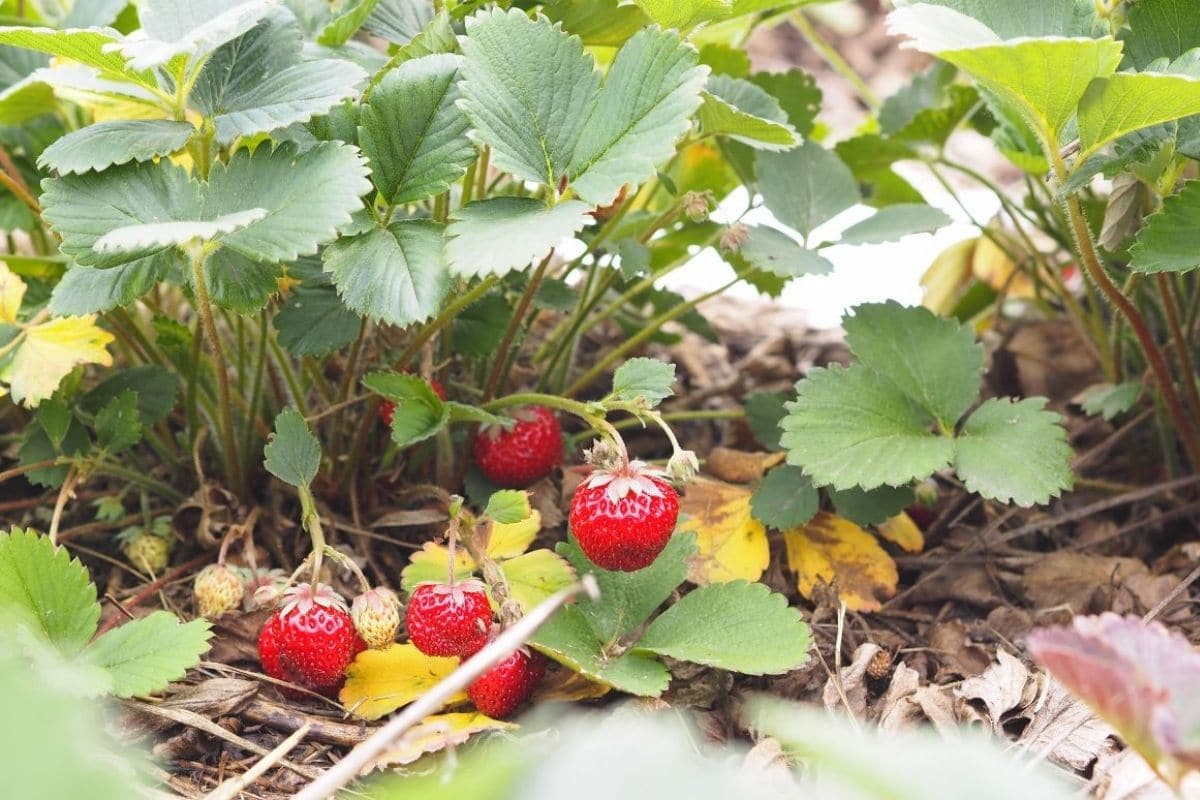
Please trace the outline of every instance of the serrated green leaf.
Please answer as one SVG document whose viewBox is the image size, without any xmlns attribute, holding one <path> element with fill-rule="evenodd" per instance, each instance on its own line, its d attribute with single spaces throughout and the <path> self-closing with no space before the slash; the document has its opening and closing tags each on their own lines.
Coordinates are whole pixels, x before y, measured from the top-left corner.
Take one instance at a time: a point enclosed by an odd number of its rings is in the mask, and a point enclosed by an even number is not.
<svg viewBox="0 0 1200 800">
<path fill-rule="evenodd" d="M 1034 124 L 1037 132 L 1050 140 L 1043 146 L 1058 147 L 1058 139 L 1092 81 L 1109 76 L 1116 70 L 1121 57 L 1121 45 L 1112 39 L 1074 38 L 1019 39 L 1003 42 L 993 31 L 972 18 L 948 8 L 920 4 L 894 11 L 888 18 L 891 31 L 913 38 L 912 46 L 957 66 L 998 97 L 1019 111 L 1026 121 Z"/>
<path fill-rule="evenodd" d="M 993 398 L 982 404 L 967 420 L 955 443 L 955 470 L 969 490 L 988 498 L 1024 506 L 1043 504 L 1072 485 L 1073 476 L 1070 464 L 1072 453 L 1060 415 L 1044 409 L 1045 398 L 1029 398 L 1015 402 L 1001 398 Z"/>
<path fill-rule="evenodd" d="M 147 293 L 166 277 L 172 265 L 179 257 L 173 253 L 166 253 L 138 259 L 119 266 L 103 269 L 75 264 L 70 267 L 51 293 L 50 309 L 54 316 L 77 316 L 109 310 L 119 305 L 127 305 Z"/>
<path fill-rule="evenodd" d="M 761 72 L 750 75 L 749 80 L 775 98 L 785 113 L 787 121 L 801 137 L 806 137 L 812 132 L 816 118 L 821 108 L 822 93 L 813 76 L 799 69 L 793 69 L 783 73 Z"/>
<path fill-rule="evenodd" d="M 650 19 L 665 28 L 687 29 L 699 23 L 725 17 L 733 11 L 733 0 L 635 0 Z"/>
<path fill-rule="evenodd" d="M 593 574 L 601 591 L 599 600 L 581 599 L 574 605 L 595 636 L 605 645 L 611 644 L 646 621 L 651 615 L 687 577 L 689 560 L 696 552 L 696 534 L 674 534 L 658 558 L 648 567 L 634 572 L 618 572 L 601 569 L 592 563 L 573 541 L 558 544 L 556 550 L 570 562 L 578 574 Z"/>
<path fill-rule="evenodd" d="M 783 278 L 789 278 L 807 275 L 822 275 L 831 273 L 835 266 L 817 251 L 804 246 L 786 233 L 768 226 L 749 226 L 746 240 L 737 251 L 751 266 Z"/>
<path fill-rule="evenodd" d="M 332 286 L 302 286 L 294 289 L 272 320 L 277 332 L 279 344 L 290 353 L 301 356 L 324 356 L 347 345 L 355 339 L 361 327 L 361 318 L 345 306 Z"/>
<path fill-rule="evenodd" d="M 0 533 L 0 609 L 43 637 L 66 657 L 73 657 L 85 646 L 95 632 L 101 610 L 97 600 L 96 589 L 83 565 L 64 548 L 53 545 L 48 538 L 31 531 L 14 528 L 7 533 Z"/>
<path fill-rule="evenodd" d="M 1131 257 L 1130 268 L 1141 273 L 1175 272 L 1186 272 L 1200 266 L 1200 227 L 1196 224 L 1200 215 L 1200 181 L 1189 181 L 1175 194 L 1164 199 L 1160 210 L 1147 219 L 1130 250 Z"/>
<path fill-rule="evenodd" d="M 460 42 L 464 55 L 461 107 L 471 121 L 475 141 L 492 147 L 495 166 L 518 177 L 556 187 L 568 168 L 601 82 L 590 56 L 584 54 L 582 43 L 542 17 L 531 21 L 521 9 L 504 10 L 482 11 L 466 20 L 466 36 Z"/>
<path fill-rule="evenodd" d="M 61 445 L 56 448 L 40 425 L 27 427 L 18 452 L 18 466 L 25 467 L 61 456 L 75 456 L 87 451 L 92 446 L 87 430 L 77 419 L 73 419 Z M 27 481 L 35 485 L 50 488 L 58 488 L 64 480 L 69 468 L 65 465 L 30 470 L 24 474 Z"/>
<path fill-rule="evenodd" d="M 452 337 L 455 352 L 470 356 L 487 356 L 496 349 L 512 317 L 512 308 L 501 294 L 496 293 L 487 295 L 460 313 L 453 322 Z"/>
<path fill-rule="evenodd" d="M 450 410 L 425 380 L 415 375 L 396 373 L 375 372 L 364 377 L 362 381 L 365 387 L 395 404 L 391 428 L 393 441 L 402 448 L 431 438 L 448 423 Z"/>
<path fill-rule="evenodd" d="M 1144 0 L 1130 6 L 1128 10 L 1129 30 L 1125 31 L 1122 39 L 1127 60 L 1138 69 L 1145 69 L 1158 59 L 1177 59 L 1193 48 L 1200 47 L 1200 28 L 1185 21 L 1200 18 L 1200 0 Z"/>
<path fill-rule="evenodd" d="M 372 179 L 387 203 L 398 204 L 414 202 L 442 192 L 461 177 L 476 157 L 476 149 L 466 136 L 469 121 L 456 104 L 460 95 L 456 84 L 461 58 L 455 55 L 431 55 L 407 61 L 389 73 L 371 93 L 369 102 L 363 106 L 360 118 L 359 141 L 372 167 Z"/>
<path fill-rule="evenodd" d="M 1090 389 L 1081 404 L 1083 410 L 1087 415 L 1100 416 L 1109 421 L 1133 408 L 1142 394 L 1144 387 L 1140 381 L 1129 381 L 1119 384 L 1101 384 Z"/>
<path fill-rule="evenodd" d="M 532 513 L 528 495 L 525 491 L 517 490 L 501 490 L 492 494 L 484 511 L 485 515 L 496 522 L 504 524 L 513 524 L 527 519 Z"/>
<path fill-rule="evenodd" d="M 624 692 L 639 696 L 657 697 L 666 689 L 670 681 L 670 674 L 665 667 L 653 657 L 636 653 L 627 653 L 612 659 L 605 654 L 590 627 L 579 610 L 573 606 L 567 606 L 554 615 L 535 635 L 529 644 L 551 658 L 590 679 Z"/>
<path fill-rule="evenodd" d="M 807 522 L 818 512 L 821 498 L 809 479 L 800 468 L 785 464 L 769 471 L 751 498 L 751 508 L 754 518 L 771 527 L 781 530 L 788 530 Z"/>
<path fill-rule="evenodd" d="M 93 124 L 65 135 L 41 153 L 37 163 L 40 168 L 66 174 L 103 170 L 111 166 L 124 164 L 133 161 L 146 161 L 156 157 L 169 155 L 182 149 L 196 130 L 190 123 L 167 120 L 118 120 Z"/>
<path fill-rule="evenodd" d="M 785 406 L 789 397 L 783 392 L 756 392 L 745 397 L 744 402 L 747 423 L 759 444 L 768 450 L 774 451 L 781 450 L 780 439 L 781 432 L 779 424 L 787 414 Z"/>
<path fill-rule="evenodd" d="M 1080 153 L 1078 159 L 1081 163 L 1111 142 L 1131 132 L 1200 113 L 1200 79 L 1185 76 L 1153 73 L 1117 73 L 1110 77 L 1095 81 L 1083 96 L 1079 106 Z"/>
<path fill-rule="evenodd" d="M 764 584 L 741 581 L 731 581 L 699 587 L 686 595 L 654 620 L 634 648 L 634 652 L 647 652 L 746 674 L 780 674 L 799 667 L 807 660 L 812 635 L 797 609 L 789 607 L 785 596 L 771 592 Z"/>
<path fill-rule="evenodd" d="M 166 64 L 179 56 L 185 56 L 190 60 L 197 60 L 250 30 L 272 11 L 276 0 L 208 0 L 204 3 L 197 3 L 192 0 L 141 0 L 138 8 L 141 27 L 140 36 L 123 39 L 115 48 L 129 59 L 130 66 L 136 69 L 148 69 Z"/>
<path fill-rule="evenodd" d="M 92 249 L 101 254 L 122 254 L 154 252 L 166 248 L 183 246 L 195 242 L 206 242 L 219 240 L 222 235 L 244 229 L 266 217 L 267 211 L 261 208 L 252 208 L 223 215 L 211 220 L 186 220 L 128 225 L 111 231 L 98 239 Z"/>
<path fill-rule="evenodd" d="M 1073 36 L 1095 36 L 1107 31 L 1107 25 L 1098 18 L 1094 4 L 1085 0 L 1006 0 L 1002 4 L 990 0 L 923 0 L 924 4 L 944 7 L 969 16 L 980 22 L 1002 39 L 1044 36 L 1068 37 Z M 917 5 L 911 0 L 900 0 L 896 6 Z"/>
<path fill-rule="evenodd" d="M 943 211 L 928 205 L 903 203 L 886 206 L 870 217 L 851 226 L 844 231 L 838 242 L 846 245 L 872 244 L 896 241 L 908 235 L 920 233 L 931 233 L 952 223 L 952 219 Z"/>
<path fill-rule="evenodd" d="M 347 43 L 359 29 L 363 27 L 367 20 L 373 13 L 377 4 L 377 0 L 352 0 L 342 7 L 341 12 L 330 21 L 320 33 L 317 38 L 318 44 L 333 48 L 339 47 Z"/>
<path fill-rule="evenodd" d="M 23 48 L 62 58 L 98 70 L 101 77 L 116 81 L 129 81 L 136 84 L 144 90 L 158 88 L 157 82 L 151 72 L 138 70 L 126 65 L 126 59 L 113 49 L 119 41 L 114 32 L 96 29 L 72 29 L 56 30 L 48 28 L 20 27 L 2 27 L 0 31 L 0 44 Z"/>
<path fill-rule="evenodd" d="M 142 438 L 142 425 L 138 409 L 137 396 L 131 389 L 125 389 L 102 407 L 96 415 L 95 424 L 98 444 L 111 455 L 118 453 L 136 444 Z"/>
<path fill-rule="evenodd" d="M 777 101 L 766 91 L 750 81 L 719 75 L 709 79 L 699 117 L 702 131 L 708 135 L 725 136 L 759 150 L 787 150 L 799 144 L 800 138 Z"/>
<path fill-rule="evenodd" d="M 501 562 L 500 569 L 508 586 L 510 596 L 526 614 L 555 593 L 575 583 L 575 573 L 564 558 L 547 549 L 538 549 Z"/>
<path fill-rule="evenodd" d="M 52 398 L 40 404 L 36 412 L 37 421 L 52 443 L 56 447 L 61 445 L 74 418 L 70 410 L 63 401 Z"/>
<path fill-rule="evenodd" d="M 860 305 L 844 321 L 847 343 L 860 362 L 894 383 L 896 387 L 947 428 L 951 428 L 978 397 L 983 367 L 984 353 L 969 327 L 937 316 L 924 307 L 905 307 L 893 301 L 887 303 Z"/>
<path fill-rule="evenodd" d="M 609 204 L 624 186 L 635 191 L 641 183 L 655 174 L 656 167 L 674 155 L 676 144 L 689 129 L 691 116 L 700 105 L 707 67 L 698 65 L 697 51 L 673 33 L 650 28 L 637 33 L 618 51 L 581 134 L 570 161 L 571 186 L 578 196 L 595 205 Z"/>
<path fill-rule="evenodd" d="M 136 405 L 142 426 L 151 426 L 168 415 L 175 405 L 178 393 L 178 383 L 176 377 L 164 367 L 153 365 L 140 365 L 116 371 L 82 398 L 81 405 L 87 411 L 94 414 L 128 390 L 136 394 Z"/>
<path fill-rule="evenodd" d="M 342 239 L 326 248 L 324 255 L 325 268 L 330 274 L 344 304 L 361 315 L 381 322 L 402 327 L 428 319 L 437 313 L 449 289 L 450 278 L 443 260 L 443 226 L 424 220 L 402 220 L 385 229 L 376 227 L 366 234 Z"/>
<path fill-rule="evenodd" d="M 156 611 L 145 617 L 129 621 L 107 632 L 88 647 L 84 655 L 88 662 L 106 670 L 112 678 L 114 695 L 122 698 L 150 694 L 163 690 L 170 682 L 183 678 L 187 670 L 197 664 L 201 655 L 209 649 L 210 625 L 206 620 L 198 619 L 183 624 L 172 612 Z"/>
<path fill-rule="evenodd" d="M 434 17 L 432 4 L 421 0 L 379 0 L 364 26 L 369 31 L 395 44 L 406 45 L 438 26 L 430 24 Z M 446 20 L 446 15 L 442 14 L 442 19 Z"/>
<path fill-rule="evenodd" d="M 868 491 L 854 486 L 843 490 L 828 490 L 829 498 L 838 514 L 860 526 L 877 525 L 895 516 L 915 501 L 915 495 L 910 486 L 882 486 Z"/>
<path fill-rule="evenodd" d="M 275 419 L 274 435 L 264 448 L 264 465 L 268 472 L 286 483 L 299 489 L 307 489 L 315 477 L 320 467 L 321 453 L 320 445 L 304 418 L 297 410 L 289 408 L 281 412 Z"/>
<path fill-rule="evenodd" d="M 797 386 L 799 398 L 788 406 L 789 412 L 781 423 L 781 443 L 788 451 L 788 462 L 804 469 L 817 485 L 844 488 L 859 486 L 868 489 L 883 485 L 899 485 L 923 478 L 950 464 L 954 453 L 954 440 L 929 433 L 933 419 L 904 395 L 894 384 L 861 363 L 847 368 L 836 366 L 814 369 Z"/>
<path fill-rule="evenodd" d="M 782 153 L 760 152 L 757 157 L 755 171 L 759 180 L 759 189 L 768 208 L 780 222 L 794 229 L 807 239 L 814 229 L 859 202 L 860 197 L 854 177 L 842 161 L 815 141 L 807 140 L 801 146 Z"/>
<path fill-rule="evenodd" d="M 673 387 L 676 369 L 675 364 L 649 358 L 634 358 L 625 362 L 614 372 L 612 396 L 614 400 L 631 402 L 643 397 L 651 407 L 657 406 L 665 399 L 674 394 Z"/>
<path fill-rule="evenodd" d="M 279 280 L 283 275 L 283 266 L 276 262 L 260 262 L 227 248 L 219 248 L 208 259 L 205 271 L 205 278 L 211 298 L 220 307 L 242 314 L 250 314 L 263 310 L 269 299 L 279 291 Z M 185 280 L 188 285 L 192 285 L 191 274 L 184 273 Z"/>
<path fill-rule="evenodd" d="M 461 277 L 504 275 L 515 269 L 523 269 L 545 257 L 563 240 L 571 238 L 591 221 L 589 205 L 580 201 L 565 201 L 549 207 L 532 198 L 498 197 L 470 204 L 455 211 L 446 232 L 445 256 L 450 272 Z"/>
</svg>

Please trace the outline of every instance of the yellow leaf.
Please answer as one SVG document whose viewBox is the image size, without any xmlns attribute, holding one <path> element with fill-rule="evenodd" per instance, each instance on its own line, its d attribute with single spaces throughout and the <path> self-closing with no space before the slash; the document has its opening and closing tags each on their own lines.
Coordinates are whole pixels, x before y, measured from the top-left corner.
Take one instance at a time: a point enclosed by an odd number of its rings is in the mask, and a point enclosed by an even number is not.
<svg viewBox="0 0 1200 800">
<path fill-rule="evenodd" d="M 93 363 L 111 367 L 112 358 L 105 347 L 113 341 L 113 336 L 95 325 L 95 315 L 57 318 L 28 329 L 3 377 L 9 383 L 13 398 L 31 408 L 52 395 L 60 383 L 78 364 Z"/>
<path fill-rule="evenodd" d="M 407 731 L 397 744 L 383 753 L 374 761 L 374 768 L 410 764 L 426 754 L 465 743 L 472 735 L 486 731 L 509 730 L 517 728 L 516 724 L 494 719 L 477 712 L 457 712 L 429 716 Z"/>
<path fill-rule="evenodd" d="M 609 686 L 590 680 L 586 677 L 570 669 L 557 669 L 550 672 L 538 685 L 533 697 L 534 703 L 557 702 L 576 702 L 595 699 L 605 696 L 613 689 Z"/>
<path fill-rule="evenodd" d="M 26 289 L 26 283 L 8 268 L 7 264 L 0 262 L 0 323 L 15 323 Z"/>
<path fill-rule="evenodd" d="M 486 549 L 487 555 L 494 559 L 509 559 L 524 553 L 533 542 L 541 528 L 541 513 L 534 509 L 528 518 L 519 522 L 507 524 L 494 523 Z"/>
<path fill-rule="evenodd" d="M 418 584 L 425 582 L 444 582 L 448 581 L 449 559 L 449 551 L 447 547 L 433 542 L 427 542 L 422 549 L 411 556 L 409 565 L 402 570 L 402 583 L 405 588 L 410 590 Z M 464 580 L 472 576 L 477 565 L 463 547 L 457 547 L 455 558 L 455 580 Z"/>
<path fill-rule="evenodd" d="M 980 237 L 972 255 L 971 268 L 976 278 L 985 283 L 998 292 L 1004 292 L 1007 296 L 1017 298 L 1031 298 L 1036 296 L 1032 280 L 1028 274 L 1020 269 L 999 246 L 987 237 Z"/>
<path fill-rule="evenodd" d="M 502 562 L 501 567 L 505 577 L 511 597 L 516 601 L 523 611 L 528 612 L 534 607 L 556 592 L 572 584 L 575 580 L 574 571 L 564 559 L 548 549 L 539 549 Z"/>
<path fill-rule="evenodd" d="M 902 512 L 897 515 L 876 526 L 879 535 L 908 552 L 913 553 L 921 552 L 924 547 L 924 537 L 922 531 L 906 513 Z"/>
<path fill-rule="evenodd" d="M 950 246 L 939 254 L 921 277 L 920 282 L 925 289 L 925 293 L 922 303 L 928 309 L 940 315 L 950 315 L 958 303 L 971 277 L 971 258 L 979 239 L 969 239 Z"/>
<path fill-rule="evenodd" d="M 341 702 L 351 714 L 366 720 L 377 719 L 415 700 L 455 670 L 460 662 L 457 658 L 438 658 L 425 655 L 410 644 L 394 644 L 383 650 L 366 650 L 360 653 L 347 669 L 347 680 L 339 696 Z M 462 702 L 467 696 L 461 692 L 449 702 Z"/>
<path fill-rule="evenodd" d="M 848 520 L 830 513 L 821 512 L 805 525 L 784 533 L 788 564 L 797 575 L 799 591 L 808 599 L 821 584 L 835 584 L 840 597 L 852 611 L 869 611 L 880 609 L 882 600 L 894 595 L 898 581 L 896 564 L 879 544 L 875 537 Z"/>
<path fill-rule="evenodd" d="M 689 564 L 689 581 L 702 585 L 740 579 L 755 581 L 761 577 L 769 562 L 769 548 L 765 527 L 750 514 L 751 489 L 705 478 L 697 478 L 691 482 L 680 502 L 681 512 L 689 516 L 679 525 L 678 531 L 695 531 L 698 551 Z"/>
</svg>

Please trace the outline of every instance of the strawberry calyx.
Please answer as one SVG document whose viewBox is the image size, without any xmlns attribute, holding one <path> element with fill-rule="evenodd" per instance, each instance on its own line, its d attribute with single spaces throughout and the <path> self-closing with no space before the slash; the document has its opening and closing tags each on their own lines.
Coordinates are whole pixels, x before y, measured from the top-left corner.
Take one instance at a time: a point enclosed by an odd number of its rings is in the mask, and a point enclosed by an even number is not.
<svg viewBox="0 0 1200 800">
<path fill-rule="evenodd" d="M 336 609 L 348 613 L 348 609 L 345 599 L 329 585 L 318 583 L 315 587 L 308 583 L 298 583 L 283 592 L 283 605 L 279 612 L 281 618 L 285 618 L 294 613 L 307 614 L 316 606 Z"/>
<path fill-rule="evenodd" d="M 615 504 L 625 497 L 646 495 L 660 498 L 665 496 L 660 483 L 670 480 L 667 472 L 638 460 L 621 463 L 614 467 L 596 469 L 582 482 L 581 487 L 589 489 L 597 489 L 604 488 L 607 499 Z"/>
</svg>

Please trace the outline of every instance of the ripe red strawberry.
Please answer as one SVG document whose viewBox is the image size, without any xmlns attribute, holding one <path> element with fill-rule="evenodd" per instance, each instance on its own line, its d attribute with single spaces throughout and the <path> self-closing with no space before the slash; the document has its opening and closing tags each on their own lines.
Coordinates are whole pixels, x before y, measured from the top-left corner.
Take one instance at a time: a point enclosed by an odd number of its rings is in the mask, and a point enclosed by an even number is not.
<svg viewBox="0 0 1200 800">
<path fill-rule="evenodd" d="M 592 562 L 603 569 L 629 572 L 648 567 L 663 550 L 675 529 L 679 511 L 678 495 L 660 471 L 648 469 L 637 461 L 613 468 L 596 470 L 579 485 L 572 499 L 569 516 L 570 527 L 581 549 Z"/>
<path fill-rule="evenodd" d="M 468 689 L 468 695 L 480 712 L 495 719 L 502 719 L 508 716 L 530 696 L 547 669 L 547 659 L 540 653 L 523 648 L 517 650 L 491 668 L 472 683 Z"/>
<path fill-rule="evenodd" d="M 563 451 L 562 429 L 552 411 L 544 406 L 526 406 L 513 413 L 516 424 L 509 430 L 496 425 L 482 430 L 474 440 L 474 459 L 480 470 L 491 482 L 502 487 L 521 488 L 549 475 L 562 461 Z"/>
<path fill-rule="evenodd" d="M 286 592 L 284 605 L 270 617 L 260 633 L 258 644 L 260 659 L 266 675 L 296 684 L 316 693 L 334 696 L 343 685 L 345 669 L 366 646 L 355 630 L 343 599 L 328 586 L 319 583 L 315 590 L 310 584 L 299 584 Z M 302 699 L 303 693 L 285 689 L 284 695 Z"/>
<path fill-rule="evenodd" d="M 426 655 L 444 657 L 473 655 L 487 643 L 493 622 L 492 610 L 482 586 L 478 581 L 465 581 L 454 585 L 431 583 L 420 584 L 413 590 L 406 612 L 406 625 L 411 643 Z"/>
<path fill-rule="evenodd" d="M 918 502 L 907 507 L 904 511 L 912 520 L 921 531 L 926 531 L 933 523 L 937 519 L 937 514 L 936 510 L 928 506 Z"/>
<path fill-rule="evenodd" d="M 384 425 L 390 428 L 394 415 L 396 406 L 394 402 L 385 399 L 381 401 L 379 408 L 379 416 Z M 434 392 L 443 402 L 447 400 L 447 394 L 442 384 L 436 379 L 431 378 L 429 381 L 430 385 Z"/>
</svg>

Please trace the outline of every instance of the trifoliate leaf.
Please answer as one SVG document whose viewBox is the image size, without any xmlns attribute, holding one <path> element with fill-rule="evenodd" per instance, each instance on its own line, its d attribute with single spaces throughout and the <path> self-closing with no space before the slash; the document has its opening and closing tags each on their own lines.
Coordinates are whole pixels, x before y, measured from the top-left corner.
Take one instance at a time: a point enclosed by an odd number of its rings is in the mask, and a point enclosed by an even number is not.
<svg viewBox="0 0 1200 800">
<path fill-rule="evenodd" d="M 110 166 L 123 164 L 133 161 L 145 161 L 156 157 L 169 155 L 183 149 L 196 130 L 190 123 L 170 120 L 123 120 L 97 123 L 66 134 L 43 151 L 37 162 L 40 168 L 66 174 L 103 170 Z"/>
<path fill-rule="evenodd" d="M 931 206 L 920 204 L 895 204 L 884 207 L 870 217 L 847 228 L 839 239 L 839 244 L 871 244 L 896 241 L 906 236 L 919 233 L 931 233 L 950 224 L 952 220 L 945 212 Z"/>
<path fill-rule="evenodd" d="M 923 307 L 903 307 L 895 302 L 859 305 L 844 322 L 847 343 L 858 360 L 892 382 L 895 386 L 949 430 L 978 397 L 984 361 L 983 347 L 976 342 L 971 329 L 952 320 L 940 318 Z"/>
<path fill-rule="evenodd" d="M 531 646 L 589 679 L 633 695 L 656 697 L 665 691 L 670 681 L 670 673 L 656 658 L 631 651 L 613 659 L 605 653 L 581 611 L 576 606 L 566 606 L 553 616 L 534 636 Z"/>
<path fill-rule="evenodd" d="M 894 595 L 899 580 L 896 564 L 872 535 L 845 518 L 822 511 L 805 525 L 784 533 L 788 565 L 796 574 L 800 593 L 807 598 L 812 598 L 814 591 L 824 585 L 835 585 L 840 598 L 851 611 L 871 611 L 880 609 L 883 601 Z"/>
<path fill-rule="evenodd" d="M 769 563 L 769 545 L 764 525 L 751 513 L 752 493 L 748 488 L 699 477 L 689 482 L 687 490 L 680 498 L 681 519 L 677 529 L 678 533 L 693 532 L 696 537 L 697 552 L 688 563 L 688 581 L 701 585 L 738 579 L 759 580 Z"/>
<path fill-rule="evenodd" d="M 1188 181 L 1179 192 L 1164 199 L 1160 210 L 1146 219 L 1145 225 L 1138 234 L 1131 249 L 1131 268 L 1141 273 L 1174 272 L 1186 272 L 1200 266 L 1200 228 L 1195 224 L 1200 211 L 1200 181 Z"/>
<path fill-rule="evenodd" d="M 759 189 L 768 208 L 779 221 L 798 231 L 806 240 L 814 229 L 860 201 L 859 191 L 853 175 L 842 161 L 815 141 L 806 140 L 802 145 L 789 151 L 780 153 L 760 152 L 757 157 L 755 171 L 759 180 Z"/>
<path fill-rule="evenodd" d="M 680 534 L 672 537 L 664 550 L 650 566 L 633 572 L 621 572 L 605 570 L 593 565 L 574 542 L 559 543 L 556 551 L 566 558 L 580 575 L 593 574 L 600 588 L 600 600 L 580 599 L 576 601 L 575 607 L 596 638 L 606 646 L 611 644 L 646 621 L 651 615 L 687 577 L 689 560 L 696 552 L 695 536 L 689 534 Z"/>
<path fill-rule="evenodd" d="M 615 371 L 613 379 L 613 389 L 610 396 L 613 400 L 632 402 L 642 397 L 651 408 L 659 405 L 661 401 L 673 395 L 676 368 L 673 363 L 647 358 L 633 358 L 625 362 Z"/>
<path fill-rule="evenodd" d="M 699 64 L 697 52 L 674 33 L 647 28 L 634 35 L 617 53 L 570 161 L 571 185 L 579 196 L 594 205 L 606 205 L 627 185 L 632 191 L 655 174 L 656 167 L 670 158 L 678 141 L 689 129 L 691 116 L 700 105 L 700 95 L 708 70 Z"/>
<path fill-rule="evenodd" d="M 853 487 L 841 490 L 832 489 L 828 491 L 829 499 L 838 514 L 861 526 L 880 524 L 899 513 L 915 501 L 915 495 L 910 486 L 882 486 L 869 490 Z"/>
<path fill-rule="evenodd" d="M 449 409 L 426 381 L 418 376 L 398 373 L 374 372 L 363 378 L 363 386 L 395 404 L 391 428 L 393 441 L 401 447 L 406 447 L 432 437 L 449 422 Z"/>
<path fill-rule="evenodd" d="M 810 370 L 808 377 L 797 384 L 798 396 L 783 421 L 781 442 L 788 451 L 788 463 L 801 467 L 817 485 L 839 488 L 897 485 L 924 478 L 950 464 L 954 454 L 954 440 L 929 433 L 933 420 L 886 379 L 863 364 L 846 367 L 834 366 Z"/>
<path fill-rule="evenodd" d="M 445 256 L 451 273 L 463 277 L 506 274 L 515 269 L 523 269 L 547 256 L 561 241 L 571 238 L 591 221 L 590 207 L 584 202 L 573 200 L 547 207 L 533 198 L 499 197 L 469 204 L 455 212 L 446 232 Z"/>
<path fill-rule="evenodd" d="M 820 497 L 810 480 L 798 467 L 783 465 L 769 471 L 750 499 L 750 509 L 755 519 L 766 525 L 782 530 L 790 529 L 808 522 L 819 511 Z"/>
<path fill-rule="evenodd" d="M 466 36 L 459 41 L 464 54 L 461 106 L 473 125 L 472 138 L 491 147 L 495 166 L 518 177 L 557 187 L 573 156 L 596 96 L 600 80 L 590 56 L 585 55 L 581 42 L 541 16 L 532 21 L 523 10 L 492 10 L 477 13 L 466 20 Z"/>
<path fill-rule="evenodd" d="M 785 673 L 807 662 L 812 635 L 797 609 L 789 607 L 785 597 L 756 582 L 733 581 L 700 587 L 687 594 L 655 619 L 635 646 L 635 652 L 648 652 L 732 671 L 755 675 Z"/>
<path fill-rule="evenodd" d="M 360 653 L 347 669 L 347 680 L 339 695 L 339 699 L 345 708 L 357 717 L 366 720 L 378 719 L 410 703 L 426 693 L 457 668 L 460 659 L 426 656 L 410 644 L 394 644 L 382 650 L 367 649 Z M 449 701 L 459 702 L 465 699 L 465 694 L 459 694 Z"/>
<path fill-rule="evenodd" d="M 42 636 L 66 657 L 72 658 L 85 646 L 95 632 L 101 610 L 97 600 L 96 588 L 83 565 L 64 548 L 53 545 L 48 538 L 31 531 L 14 528 L 6 533 L 0 533 L 0 611 Z"/>
<path fill-rule="evenodd" d="M 64 378 L 78 365 L 91 363 L 112 366 L 112 357 L 106 348 L 114 339 L 113 335 L 97 326 L 94 314 L 85 316 L 56 318 L 28 329 L 8 365 L 0 369 L 0 380 L 8 383 L 13 400 L 31 408 L 52 395 Z"/>
<path fill-rule="evenodd" d="M 126 389 L 104 405 L 96 415 L 95 426 L 98 444 L 111 455 L 118 453 L 136 444 L 142 437 L 142 423 L 139 415 L 137 395 L 131 389 Z"/>
<path fill-rule="evenodd" d="M 209 649 L 210 624 L 201 618 L 183 624 L 173 613 L 157 611 L 147 616 L 127 622 L 101 636 L 86 649 L 84 656 L 88 662 L 106 670 L 113 679 L 113 693 L 122 698 L 155 693 L 165 689 L 169 683 L 185 676 L 187 670 L 197 664 L 201 655 Z"/>
<path fill-rule="evenodd" d="M 1072 453 L 1060 415 L 1044 409 L 1045 398 L 1029 398 L 1016 402 L 994 397 L 982 404 L 967 420 L 955 444 L 955 470 L 970 491 L 991 499 L 1023 506 L 1045 503 L 1073 485 L 1073 476 L 1070 464 Z"/>
<path fill-rule="evenodd" d="M 427 220 L 402 220 L 386 228 L 375 227 L 363 235 L 343 238 L 324 250 L 325 269 L 329 272 L 345 305 L 362 315 L 381 322 L 402 327 L 429 319 L 438 311 L 449 289 L 449 276 L 443 260 L 443 227 Z"/>
<path fill-rule="evenodd" d="M 264 448 L 264 466 L 270 473 L 286 483 L 299 489 L 307 489 L 315 477 L 320 467 L 321 453 L 320 445 L 304 418 L 297 410 L 288 408 L 276 416 L 274 435 Z"/>
<path fill-rule="evenodd" d="M 359 142 L 371 165 L 373 181 L 387 203 L 395 205 L 418 201 L 442 192 L 462 176 L 476 157 L 476 150 L 466 135 L 468 120 L 455 103 L 460 96 L 456 83 L 462 58 L 455 55 L 432 55 L 405 62 L 389 73 L 370 95 L 370 100 L 361 108 Z"/>
<path fill-rule="evenodd" d="M 719 75 L 709 79 L 699 117 L 702 131 L 708 135 L 725 136 L 759 150 L 787 150 L 799 144 L 800 138 L 776 99 L 751 81 Z"/>
</svg>

